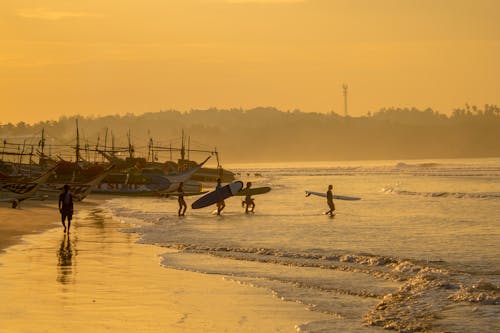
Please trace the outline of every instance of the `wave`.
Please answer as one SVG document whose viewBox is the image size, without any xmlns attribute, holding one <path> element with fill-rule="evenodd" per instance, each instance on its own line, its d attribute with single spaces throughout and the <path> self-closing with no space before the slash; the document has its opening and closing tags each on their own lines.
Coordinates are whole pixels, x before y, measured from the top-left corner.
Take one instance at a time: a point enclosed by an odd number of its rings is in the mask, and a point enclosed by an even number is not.
<svg viewBox="0 0 500 333">
<path fill-rule="evenodd" d="M 480 327 L 483 332 L 497 332 L 489 328 L 498 316 L 500 301 L 500 282 L 498 271 L 488 272 L 467 269 L 463 264 L 453 262 L 420 260 L 376 253 L 357 253 L 352 250 L 333 249 L 334 238 L 331 247 L 311 242 L 300 243 L 288 241 L 280 242 L 280 232 L 287 228 L 298 227 L 286 219 L 274 219 L 275 215 L 266 216 L 262 225 L 269 229 L 261 232 L 256 220 L 236 219 L 207 221 L 206 212 L 193 212 L 183 220 L 166 211 L 163 200 L 133 200 L 117 199 L 105 205 L 114 216 L 132 223 L 136 226 L 123 231 L 140 233 L 140 243 L 153 244 L 175 250 L 161 255 L 161 264 L 167 268 L 219 275 L 225 279 L 267 290 L 279 299 L 303 304 L 307 309 L 331 315 L 332 320 L 320 321 L 299 325 L 297 329 L 305 332 L 368 331 L 386 328 L 407 332 L 428 331 L 445 331 L 450 332 L 473 331 Z M 384 192 L 405 195 L 449 196 L 453 195 L 429 195 L 425 193 L 402 191 L 397 188 L 386 188 Z M 468 307 L 478 309 L 458 317 L 455 311 Z M 485 198 L 475 193 L 465 193 L 462 198 Z M 487 193 L 486 198 L 499 198 L 500 193 Z M 448 322 L 437 318 L 451 318 Z M 319 236 L 313 233 L 310 237 Z"/>
<path fill-rule="evenodd" d="M 432 162 L 422 163 L 414 164 L 410 164 L 402 162 L 400 162 L 395 165 L 395 168 L 416 168 L 414 167 L 421 168 L 435 168 L 441 166 L 441 164 Z"/>
<path fill-rule="evenodd" d="M 496 199 L 500 198 L 500 192 L 445 192 L 447 191 L 439 192 L 421 192 L 405 190 L 393 187 L 385 187 L 380 190 L 384 193 L 388 193 L 392 194 L 403 195 L 422 196 L 427 197 L 448 197 L 459 198 L 482 199 Z"/>
<path fill-rule="evenodd" d="M 339 319 L 343 320 L 344 325 L 352 325 L 352 321 L 357 318 L 357 323 L 408 332 L 427 331 L 431 332 L 436 318 L 445 310 L 466 303 L 488 306 L 500 305 L 500 287 L 495 282 L 486 280 L 474 281 L 474 277 L 444 268 L 446 263 L 436 263 L 384 256 L 353 253 L 323 253 L 252 247 L 211 246 L 189 243 L 178 243 L 162 242 L 159 236 L 142 228 L 142 242 L 155 244 L 177 250 L 162 255 L 161 263 L 164 267 L 202 273 L 222 275 L 233 281 L 267 289 L 271 293 L 283 300 L 296 302 L 306 305 L 309 310 L 334 315 L 332 320 L 300 325 L 300 330 L 311 332 L 329 331 L 339 327 Z M 466 318 L 480 326 L 482 320 L 492 320 L 481 315 Z"/>
<path fill-rule="evenodd" d="M 400 162 L 390 165 L 373 165 L 335 166 L 321 166 L 315 167 L 307 166 L 299 168 L 294 167 L 284 168 L 267 168 L 239 170 L 241 174 L 252 173 L 258 173 L 265 178 L 273 176 L 289 177 L 292 176 L 306 176 L 310 177 L 319 176 L 330 176 L 334 175 L 339 176 L 372 175 L 392 175 L 396 174 L 422 176 L 457 177 L 480 177 L 493 176 L 495 177 L 500 175 L 500 166 L 491 164 L 450 164 L 431 162 L 413 163 Z"/>
</svg>

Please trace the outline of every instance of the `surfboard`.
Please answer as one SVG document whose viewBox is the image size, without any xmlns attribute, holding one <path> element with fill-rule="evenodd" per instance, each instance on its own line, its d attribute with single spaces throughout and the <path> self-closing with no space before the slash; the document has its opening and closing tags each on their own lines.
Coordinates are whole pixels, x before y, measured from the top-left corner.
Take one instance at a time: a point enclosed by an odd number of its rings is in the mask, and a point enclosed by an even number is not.
<svg viewBox="0 0 500 333">
<path fill-rule="evenodd" d="M 333 195 L 333 199 L 341 200 L 345 200 L 352 201 L 361 200 L 361 198 L 357 197 L 346 196 L 340 195 Z M 305 192 L 307 197 L 311 195 L 322 197 L 326 198 L 326 192 L 318 192 L 308 191 L 306 190 Z"/>
<path fill-rule="evenodd" d="M 240 181 L 237 181 L 224 186 L 221 189 L 213 191 L 205 195 L 198 199 L 191 205 L 192 209 L 198 209 L 206 207 L 233 196 L 241 190 L 244 184 Z"/>
<path fill-rule="evenodd" d="M 236 193 L 235 196 L 258 195 L 267 193 L 271 191 L 271 188 L 269 187 L 256 187 L 258 188 L 243 189 Z"/>
</svg>

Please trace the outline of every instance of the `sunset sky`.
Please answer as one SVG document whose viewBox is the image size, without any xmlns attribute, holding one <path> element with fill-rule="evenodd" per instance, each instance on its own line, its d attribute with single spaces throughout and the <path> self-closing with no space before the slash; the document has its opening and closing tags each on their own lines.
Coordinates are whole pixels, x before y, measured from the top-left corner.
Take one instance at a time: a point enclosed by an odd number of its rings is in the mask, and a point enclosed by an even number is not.
<svg viewBox="0 0 500 333">
<path fill-rule="evenodd" d="M 250 108 L 258 106 L 273 106 L 283 110 L 299 109 L 303 111 L 343 113 L 342 83 L 349 84 L 349 112 L 354 116 L 392 106 L 430 108 L 446 113 L 465 104 L 500 104 L 500 0 L 190 0 L 1 0 L 0 7 L 0 123 L 57 119 L 63 115 L 97 115 L 154 112 L 167 109 L 188 110 L 194 108 Z"/>
</svg>

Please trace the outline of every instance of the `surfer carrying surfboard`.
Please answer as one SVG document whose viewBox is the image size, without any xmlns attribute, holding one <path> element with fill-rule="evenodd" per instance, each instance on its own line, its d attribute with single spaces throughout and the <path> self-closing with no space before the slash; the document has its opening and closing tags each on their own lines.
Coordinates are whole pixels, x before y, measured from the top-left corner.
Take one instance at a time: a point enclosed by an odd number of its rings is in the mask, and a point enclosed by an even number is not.
<svg viewBox="0 0 500 333">
<path fill-rule="evenodd" d="M 245 212 L 247 214 L 250 212 L 254 213 L 255 205 L 254 199 L 252 199 L 250 192 L 250 187 L 251 189 L 252 183 L 247 181 L 246 188 L 241 191 L 244 191 L 245 193 L 245 199 L 242 203 L 242 207 L 246 205 Z M 249 212 L 249 208 L 251 205 L 251 209 Z"/>
<path fill-rule="evenodd" d="M 333 187 L 332 185 L 329 185 L 326 194 L 327 199 L 327 203 L 330 209 L 329 211 L 325 212 L 325 214 L 330 214 L 328 215 L 333 216 L 335 210 L 335 206 L 333 202 L 333 195 L 332 191 Z"/>
<path fill-rule="evenodd" d="M 184 199 L 183 182 L 180 182 L 177 191 L 179 193 L 178 198 L 179 208 L 178 212 L 178 216 L 184 216 L 187 209 L 187 205 Z"/>
<path fill-rule="evenodd" d="M 222 211 L 225 207 L 225 203 L 223 199 L 217 202 L 217 215 L 220 215 Z M 218 178 L 216 188 L 215 188 L 217 192 L 222 190 L 222 187 L 221 180 L 222 179 Z"/>
</svg>

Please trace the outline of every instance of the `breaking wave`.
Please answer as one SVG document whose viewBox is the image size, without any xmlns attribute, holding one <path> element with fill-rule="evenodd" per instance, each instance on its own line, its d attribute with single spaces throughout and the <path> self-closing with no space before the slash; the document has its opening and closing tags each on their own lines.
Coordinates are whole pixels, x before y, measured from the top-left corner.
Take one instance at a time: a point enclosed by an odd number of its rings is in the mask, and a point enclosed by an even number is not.
<svg viewBox="0 0 500 333">
<path fill-rule="evenodd" d="M 229 280 L 265 289 L 282 300 L 297 302 L 304 305 L 310 310 L 332 315 L 332 320 L 303 324 L 297 328 L 305 332 L 325 332 L 337 329 L 346 330 L 353 325 L 378 327 L 406 332 L 439 332 L 447 328 L 436 327 L 435 320 L 443 310 L 470 303 L 486 306 L 495 306 L 494 314 L 498 312 L 500 288 L 494 281 L 482 280 L 474 282 L 474 277 L 448 269 L 446 263 L 437 263 L 377 255 L 353 253 L 336 253 L 320 251 L 295 251 L 283 249 L 255 247 L 236 247 L 228 245 L 212 246 L 205 244 L 173 242 L 155 227 L 143 227 L 135 230 L 142 235 L 141 242 L 157 245 L 176 250 L 161 255 L 161 264 L 165 267 L 208 274 L 218 274 Z M 478 326 L 482 320 L 490 320 L 473 314 L 466 319 Z"/>
<path fill-rule="evenodd" d="M 421 192 L 405 190 L 393 187 L 385 187 L 380 190 L 384 193 L 403 195 L 417 196 L 443 198 L 449 197 L 454 198 L 479 199 L 500 199 L 500 192 L 446 192 Z"/>
</svg>

